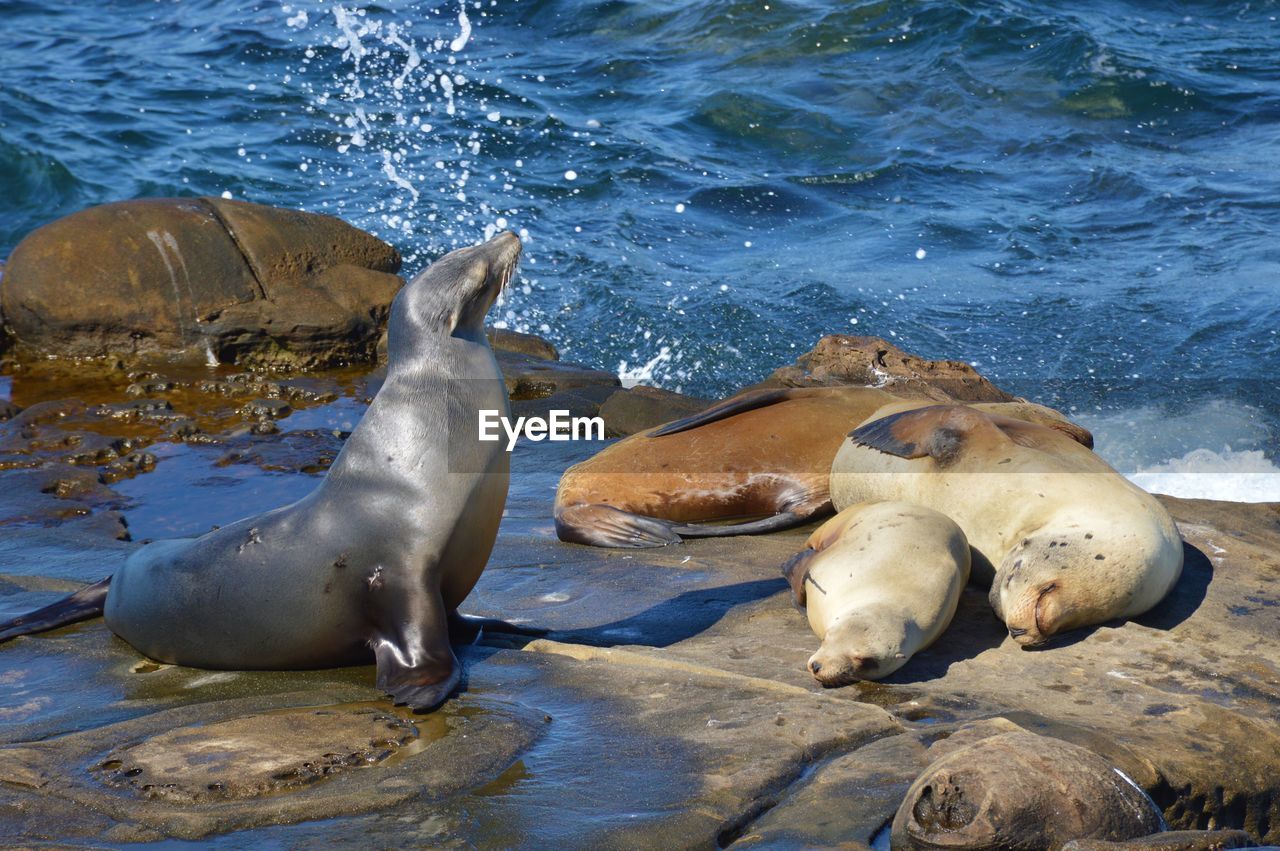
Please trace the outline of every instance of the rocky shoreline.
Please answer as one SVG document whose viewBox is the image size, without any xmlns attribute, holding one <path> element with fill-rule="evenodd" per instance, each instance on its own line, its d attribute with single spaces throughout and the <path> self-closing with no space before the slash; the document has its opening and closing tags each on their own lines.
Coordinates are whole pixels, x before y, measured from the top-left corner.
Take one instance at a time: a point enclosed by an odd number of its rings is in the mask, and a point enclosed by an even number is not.
<svg viewBox="0 0 1280 851">
<path fill-rule="evenodd" d="M 1185 570 L 1172 595 L 1143 618 L 1088 630 L 1036 651 L 1021 650 L 992 615 L 983 591 L 967 588 L 954 623 L 938 642 L 884 682 L 823 691 L 804 669 L 816 642 L 778 572 L 813 526 L 760 537 L 693 541 L 655 550 L 605 550 L 560 543 L 550 526 L 554 483 L 592 446 L 524 444 L 513 458 L 513 489 L 494 556 L 465 609 L 550 629 L 543 640 L 487 639 L 465 651 L 466 685 L 460 696 L 430 717 L 393 709 L 373 686 L 372 667 L 310 672 L 207 672 L 150 664 L 96 621 L 0 646 L 0 836 L 10 843 L 122 843 L 177 838 L 230 843 L 332 841 L 445 845 L 884 847 L 889 824 L 913 781 L 952 745 L 1027 731 L 1083 747 L 1124 772 L 1155 802 L 1170 830 L 1245 833 L 1158 834 L 1131 847 L 1210 848 L 1280 839 L 1280 506 L 1161 498 L 1185 538 Z M 365 317 L 329 350 L 312 334 L 305 353 L 216 365 L 146 349 L 96 351 L 92 360 L 55 360 L 18 333 L 3 366 L 11 389 L 0 409 L 0 614 L 29 609 L 109 572 L 137 544 L 126 522 L 128 484 L 163 480 L 174 447 L 187 447 L 233 478 L 303 480 L 325 471 L 377 384 L 378 311 L 362 305 Z M 553 345 L 536 337 L 497 329 L 490 334 L 517 416 L 559 409 L 604 419 L 608 437 L 630 434 L 703 408 L 708 401 L 646 387 L 623 388 L 613 373 L 561 360 Z M 760 382 L 769 385 L 865 384 L 994 401 L 1011 398 L 964 363 L 918 359 L 877 338 L 832 336 Z M 220 746 L 203 748 L 213 730 Z"/>
</svg>

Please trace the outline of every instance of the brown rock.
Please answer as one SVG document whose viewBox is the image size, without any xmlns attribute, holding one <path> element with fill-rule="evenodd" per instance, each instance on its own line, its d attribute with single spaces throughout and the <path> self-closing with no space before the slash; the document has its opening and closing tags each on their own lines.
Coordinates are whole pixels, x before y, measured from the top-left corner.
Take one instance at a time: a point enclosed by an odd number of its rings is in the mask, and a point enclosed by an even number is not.
<svg viewBox="0 0 1280 851">
<path fill-rule="evenodd" d="M 498 364 L 504 377 L 508 394 L 512 400 L 540 399 L 562 391 L 601 386 L 620 387 L 620 380 L 612 373 L 575 364 L 558 361 L 549 361 L 506 351 L 498 351 L 496 355 Z"/>
<path fill-rule="evenodd" d="M 393 274 L 401 262 L 394 249 L 379 240 L 332 217 L 221 199 L 141 199 L 89 208 L 34 230 L 14 250 L 0 292 L 0 312 L 19 350 L 40 355 L 94 357 L 116 354 L 178 353 L 198 359 L 294 366 L 317 366 L 371 358 L 400 279 Z"/>
<path fill-rule="evenodd" d="M 1042 849 L 1054 851 L 1072 839 L 1127 840 L 1162 830 L 1161 814 L 1149 797 L 1130 780 L 1118 774 L 1110 763 L 1085 748 L 1027 732 L 1011 732 L 984 739 L 946 754 L 931 765 L 910 787 L 894 819 L 890 844 L 894 849 L 971 848 Z"/>
<path fill-rule="evenodd" d="M 487 335 L 491 346 L 495 352 L 501 351 L 524 355 L 540 360 L 559 361 L 559 352 L 552 343 L 538 336 L 506 329 L 488 328 Z"/>
<path fill-rule="evenodd" d="M 703 410 L 711 403 L 706 400 L 652 387 L 638 386 L 632 388 L 614 391 L 600 407 L 600 415 L 605 419 L 606 437 L 624 437 Z"/>
<path fill-rule="evenodd" d="M 779 368 L 758 386 L 795 387 L 845 385 L 875 386 L 894 392 L 909 392 L 940 400 L 999 402 L 1011 401 L 1016 398 L 999 389 L 967 363 L 950 360 L 930 360 L 907 353 L 881 338 L 843 335 L 831 335 L 821 338 L 811 351 L 801 356 L 794 365 Z"/>
<path fill-rule="evenodd" d="M 203 199 L 221 220 L 247 260 L 257 280 L 269 287 L 287 282 L 302 283 L 332 267 L 347 265 L 383 273 L 397 273 L 402 259 L 391 246 L 335 217 L 207 196 Z"/>
</svg>

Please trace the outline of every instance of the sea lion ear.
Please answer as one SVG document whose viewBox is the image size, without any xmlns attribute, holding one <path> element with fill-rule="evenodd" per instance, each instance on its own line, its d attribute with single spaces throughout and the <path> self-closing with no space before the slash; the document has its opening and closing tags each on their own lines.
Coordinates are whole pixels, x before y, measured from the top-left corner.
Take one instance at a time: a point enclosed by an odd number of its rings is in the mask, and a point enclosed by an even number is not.
<svg viewBox="0 0 1280 851">
<path fill-rule="evenodd" d="M 854 443 L 905 459 L 932 457 L 940 463 L 945 463 L 953 458 L 965 439 L 976 433 L 1000 434 L 990 416 L 962 405 L 936 405 L 889 415 L 864 424 L 849 433 Z"/>
</svg>

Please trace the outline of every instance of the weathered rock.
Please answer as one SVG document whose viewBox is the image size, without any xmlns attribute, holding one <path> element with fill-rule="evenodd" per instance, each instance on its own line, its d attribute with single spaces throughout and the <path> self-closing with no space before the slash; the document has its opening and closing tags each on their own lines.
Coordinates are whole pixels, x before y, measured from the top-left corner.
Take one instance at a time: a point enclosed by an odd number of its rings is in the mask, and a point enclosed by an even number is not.
<svg viewBox="0 0 1280 851">
<path fill-rule="evenodd" d="M 620 387 L 620 380 L 614 374 L 571 363 L 544 360 L 526 355 L 499 350 L 496 354 L 498 364 L 504 377 L 508 394 L 512 400 L 540 399 L 562 391 L 602 386 L 611 387 Z"/>
<path fill-rule="evenodd" d="M 523 355 L 537 359 L 555 361 L 559 360 L 559 352 L 552 343 L 535 335 L 506 329 L 488 328 L 486 331 L 489 342 L 495 352 L 506 352 Z"/>
<path fill-rule="evenodd" d="M 970 364 L 951 360 L 930 360 L 907 353 L 881 338 L 830 334 L 820 339 L 811 351 L 801 356 L 794 365 L 779 368 L 757 386 L 794 387 L 842 385 L 874 386 L 893 392 L 905 392 L 945 401 L 1006 402 L 1015 399 L 981 376 Z"/>
<path fill-rule="evenodd" d="M 996 848 L 1054 851 L 1073 839 L 1128 840 L 1162 830 L 1161 814 L 1149 797 L 1105 760 L 1083 747 L 1026 732 L 1009 732 L 950 751 L 931 765 L 910 787 L 894 819 L 891 838 L 893 849 Z"/>
<path fill-rule="evenodd" d="M 1096 840 L 1075 840 L 1064 844 L 1062 851 L 1219 851 L 1230 849 L 1253 847 L 1254 843 L 1247 832 L 1236 830 L 1214 831 L 1170 831 L 1121 842 L 1111 842 Z"/>
<path fill-rule="evenodd" d="M 516 721 L 469 735 L 428 781 L 404 758 L 414 742 L 381 761 L 268 795 L 180 804 L 105 785 L 99 765 L 114 753 L 179 729 L 327 704 L 378 701 L 371 667 L 305 672 L 201 671 L 149 663 L 94 621 L 0 646 L 0 740 L 17 746 L 0 754 L 0 768 L 28 784 L 0 783 L 0 843 L 112 843 L 240 829 L 232 844 L 300 846 L 328 842 L 386 846 L 712 846 L 736 841 L 775 848 L 870 845 L 928 759 L 1020 727 L 1087 748 L 1121 769 L 1152 796 L 1175 828 L 1239 827 L 1260 839 L 1280 840 L 1280 669 L 1280 507 L 1165 500 L 1189 542 L 1187 568 L 1172 597 L 1138 621 L 1105 626 L 1037 651 L 1022 651 L 1008 638 L 979 589 L 967 590 L 951 629 L 887 681 L 820 692 L 805 669 L 813 637 L 777 571 L 813 527 L 751 538 L 694 541 L 652 551 L 611 551 L 558 543 L 550 519 L 555 483 L 563 469 L 594 450 L 591 445 L 542 443 L 516 449 L 511 493 L 495 553 L 463 610 L 553 629 L 550 640 L 527 645 L 490 635 L 482 646 L 459 650 L 468 683 L 440 716 L 478 714 Z M 148 419 L 178 414 L 219 446 L 164 447 L 157 470 L 128 484 L 138 538 L 208 503 L 259 508 L 288 501 L 299 478 L 215 465 L 224 452 L 271 469 L 295 470 L 336 450 L 368 387 L 346 373 L 303 386 L 246 376 L 120 374 L 107 382 L 76 367 L 65 378 L 85 405 L 45 404 L 26 418 L 31 437 L 15 437 L 14 461 L 80 450 L 56 445 L 69 430 L 121 438 L 120 461 L 181 425 Z M 92 516 L 7 523 L 0 534 L 0 617 L 30 610 L 110 572 L 133 547 L 80 528 L 120 499 L 92 480 L 103 468 L 62 464 L 62 496 L 16 469 L 0 472 L 0 515 L 13 518 L 45 506 L 91 507 Z M 237 435 L 239 406 L 254 399 L 288 399 L 296 410 L 280 436 Z M 14 377 L 13 400 L 29 408 L 51 400 L 38 367 L 26 364 Z M 173 385 L 138 398 L 124 395 L 133 383 Z M 546 733 L 521 751 L 524 718 Z M 397 790 L 397 795 L 365 795 L 366 778 Z M 459 785 L 439 786 L 443 775 L 462 777 Z M 205 524 L 234 520 L 198 514 Z"/>
<path fill-rule="evenodd" d="M 648 386 L 637 386 L 632 388 L 614 391 L 600 407 L 600 415 L 605 421 L 606 437 L 624 437 L 667 422 L 699 412 L 711 403 L 707 400 Z"/>
<path fill-rule="evenodd" d="M 545 714 L 525 707 L 492 705 L 467 712 L 446 711 L 422 720 L 384 703 L 361 702 L 333 705 L 313 703 L 319 695 L 287 694 L 274 699 L 252 698 L 211 702 L 161 711 L 85 733 L 77 733 L 50 741 L 0 748 L 0 779 L 9 785 L 9 799 L 26 793 L 25 811 L 61 821 L 66 835 L 74 835 L 88 813 L 104 814 L 125 828 L 120 838 L 136 840 L 156 834 L 195 839 L 216 832 L 368 812 L 419 798 L 440 799 L 496 778 L 546 730 Z M 66 770 L 74 764 L 88 764 L 88 772 Z M 124 743 L 104 751 L 109 741 Z"/>
<path fill-rule="evenodd" d="M 332 217 L 215 198 L 129 200 L 87 209 L 34 230 L 14 248 L 0 291 L 0 313 L 19 350 L 41 355 L 85 357 L 178 353 L 204 360 L 310 366 L 371 359 L 393 296 L 403 282 L 395 275 L 401 259 L 389 245 Z"/>
<path fill-rule="evenodd" d="M 581 386 L 555 392 L 548 396 L 543 397 L 511 399 L 510 406 L 512 417 L 526 416 L 548 417 L 551 411 L 568 411 L 571 417 L 595 417 L 600 415 L 601 405 L 617 390 L 614 385 L 601 384 Z"/>
</svg>

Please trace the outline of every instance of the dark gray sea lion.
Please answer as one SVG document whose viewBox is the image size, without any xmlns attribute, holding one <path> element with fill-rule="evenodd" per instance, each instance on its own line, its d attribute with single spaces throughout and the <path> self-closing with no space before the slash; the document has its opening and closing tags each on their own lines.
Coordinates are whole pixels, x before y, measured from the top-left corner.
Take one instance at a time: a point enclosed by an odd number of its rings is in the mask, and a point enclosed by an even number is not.
<svg viewBox="0 0 1280 851">
<path fill-rule="evenodd" d="M 456 687 L 460 671 L 450 644 L 450 624 L 458 624 L 457 608 L 480 577 L 494 543 L 508 488 L 510 459 L 500 443 L 478 441 L 478 410 L 508 411 L 505 388 L 483 329 L 483 319 L 514 270 L 522 246 L 517 236 L 505 232 L 483 245 L 455 251 L 435 262 L 397 295 L 389 322 L 389 364 L 385 383 L 319 487 L 300 501 L 194 538 L 154 542 L 133 554 L 115 575 L 39 612 L 0 626 L 0 640 L 58 626 L 103 612 L 111 630 L 149 657 L 169 663 L 214 669 L 297 669 L 348 665 L 376 659 L 378 684 L 399 702 L 421 709 L 437 705 Z"/>
</svg>

